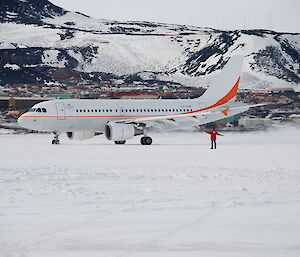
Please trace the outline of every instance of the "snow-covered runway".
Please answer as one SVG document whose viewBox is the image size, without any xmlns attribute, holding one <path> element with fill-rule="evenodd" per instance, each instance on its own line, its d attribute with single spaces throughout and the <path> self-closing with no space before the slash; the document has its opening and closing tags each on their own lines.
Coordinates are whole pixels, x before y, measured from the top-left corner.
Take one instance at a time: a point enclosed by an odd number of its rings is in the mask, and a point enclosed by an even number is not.
<svg viewBox="0 0 300 257">
<path fill-rule="evenodd" d="M 125 145 L 115 145 L 100 136 L 84 142 L 72 142 L 65 138 L 61 138 L 61 145 L 50 145 L 51 135 L 0 135 L 0 256 L 11 257 L 97 256 L 110 257 L 132 256 L 136 257 L 247 256 L 300 256 L 300 173 L 299 164 L 300 144 L 299 129 L 287 128 L 276 131 L 248 133 L 225 133 L 225 137 L 219 139 L 218 150 L 209 150 L 209 139 L 207 134 L 196 132 L 161 133 L 152 135 L 154 144 L 150 146 L 139 145 L 139 138 L 131 140 Z"/>
</svg>

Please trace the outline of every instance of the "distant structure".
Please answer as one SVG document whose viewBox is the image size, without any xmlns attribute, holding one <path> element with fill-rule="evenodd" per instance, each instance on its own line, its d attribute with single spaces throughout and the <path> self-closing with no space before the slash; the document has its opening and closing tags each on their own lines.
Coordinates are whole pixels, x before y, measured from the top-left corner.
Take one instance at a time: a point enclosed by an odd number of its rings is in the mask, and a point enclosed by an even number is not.
<svg viewBox="0 0 300 257">
<path fill-rule="evenodd" d="M 16 103 L 15 98 L 11 97 L 9 97 L 8 102 L 8 106 L 9 104 L 8 109 L 11 110 L 16 110 Z"/>
</svg>

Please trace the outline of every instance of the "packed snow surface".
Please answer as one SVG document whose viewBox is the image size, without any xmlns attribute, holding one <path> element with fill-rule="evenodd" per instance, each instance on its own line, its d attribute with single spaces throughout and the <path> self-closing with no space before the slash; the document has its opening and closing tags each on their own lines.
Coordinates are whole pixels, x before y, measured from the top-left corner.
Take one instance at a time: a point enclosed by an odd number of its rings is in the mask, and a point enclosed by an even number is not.
<svg viewBox="0 0 300 257">
<path fill-rule="evenodd" d="M 9 257 L 96 256 L 173 257 L 224 256 L 253 257 L 300 256 L 300 178 L 299 161 L 300 145 L 299 128 L 285 128 L 266 132 L 244 133 L 225 132 L 225 137 L 218 138 L 218 150 L 210 150 L 208 134 L 197 132 L 156 133 L 152 135 L 154 143 L 150 146 L 139 145 L 139 137 L 128 141 L 126 145 L 115 145 L 101 136 L 82 142 L 73 142 L 62 136 L 60 145 L 50 145 L 51 135 L 0 135 L 0 257 Z"/>
</svg>

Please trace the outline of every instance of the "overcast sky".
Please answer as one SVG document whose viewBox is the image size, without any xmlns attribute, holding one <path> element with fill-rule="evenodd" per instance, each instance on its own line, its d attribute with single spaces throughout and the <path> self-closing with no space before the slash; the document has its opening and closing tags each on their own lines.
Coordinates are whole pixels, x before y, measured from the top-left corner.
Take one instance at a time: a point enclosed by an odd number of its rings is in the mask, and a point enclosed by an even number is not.
<svg viewBox="0 0 300 257">
<path fill-rule="evenodd" d="M 300 32 L 300 0 L 147 0 L 149 1 L 141 0 L 49 0 L 53 3 L 69 10 L 78 11 L 93 17 L 122 21 L 139 20 L 192 25 L 203 27 L 210 27 L 220 29 L 247 29 L 258 28 L 271 29 L 277 31 Z"/>
</svg>

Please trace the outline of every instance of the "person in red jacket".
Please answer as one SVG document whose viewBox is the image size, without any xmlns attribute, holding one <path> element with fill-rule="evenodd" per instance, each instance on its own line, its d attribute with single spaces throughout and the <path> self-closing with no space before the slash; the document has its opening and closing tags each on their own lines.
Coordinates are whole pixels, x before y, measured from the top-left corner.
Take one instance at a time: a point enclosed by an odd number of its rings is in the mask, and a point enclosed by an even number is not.
<svg viewBox="0 0 300 257">
<path fill-rule="evenodd" d="M 211 149 L 214 149 L 212 148 L 216 149 L 216 139 L 217 135 L 222 136 L 223 136 L 225 135 L 218 133 L 214 128 L 210 131 L 204 131 L 209 134 L 210 134 L 211 142 Z"/>
</svg>

